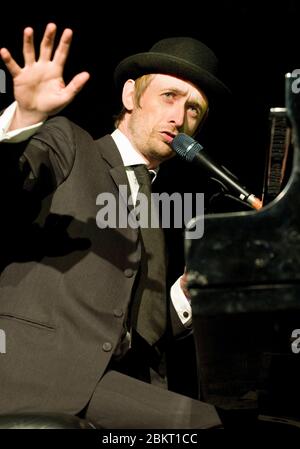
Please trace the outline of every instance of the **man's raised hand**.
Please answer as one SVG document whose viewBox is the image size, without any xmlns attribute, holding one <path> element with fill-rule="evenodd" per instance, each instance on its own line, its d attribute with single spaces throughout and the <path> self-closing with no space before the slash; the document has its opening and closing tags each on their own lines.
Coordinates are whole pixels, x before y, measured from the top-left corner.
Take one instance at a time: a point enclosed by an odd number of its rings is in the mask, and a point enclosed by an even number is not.
<svg viewBox="0 0 300 449">
<path fill-rule="evenodd" d="M 89 78 L 89 74 L 85 72 L 78 73 L 66 86 L 63 79 L 63 73 L 64 67 L 69 51 L 73 34 L 71 29 L 64 29 L 58 45 L 52 58 L 56 29 L 56 25 L 50 22 L 46 28 L 40 46 L 40 53 L 38 59 L 36 59 L 33 37 L 33 28 L 25 28 L 24 33 L 23 47 L 24 65 L 22 69 L 13 58 L 8 50 L 4 48 L 0 49 L 0 54 L 7 68 L 12 75 L 14 88 L 14 95 L 18 105 L 15 116 L 10 128 L 13 129 L 28 126 L 44 120 L 49 116 L 56 114 L 72 101 L 75 96 L 82 88 Z"/>
</svg>

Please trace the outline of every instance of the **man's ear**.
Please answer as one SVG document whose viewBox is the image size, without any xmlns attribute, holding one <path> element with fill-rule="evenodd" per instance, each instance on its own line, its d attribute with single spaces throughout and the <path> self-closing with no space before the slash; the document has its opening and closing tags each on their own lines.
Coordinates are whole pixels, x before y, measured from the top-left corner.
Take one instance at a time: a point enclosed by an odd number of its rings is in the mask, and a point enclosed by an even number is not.
<svg viewBox="0 0 300 449">
<path fill-rule="evenodd" d="M 125 82 L 125 83 L 123 87 L 122 97 L 122 101 L 124 106 L 127 111 L 132 111 L 134 107 L 134 95 L 135 85 L 135 81 L 131 79 L 130 79 Z"/>
</svg>

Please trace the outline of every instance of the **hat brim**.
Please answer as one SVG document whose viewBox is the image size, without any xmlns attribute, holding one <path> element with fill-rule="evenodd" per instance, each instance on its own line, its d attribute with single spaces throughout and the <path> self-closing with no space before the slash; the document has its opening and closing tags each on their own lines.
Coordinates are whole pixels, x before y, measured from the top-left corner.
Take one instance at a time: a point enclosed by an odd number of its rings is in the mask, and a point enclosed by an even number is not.
<svg viewBox="0 0 300 449">
<path fill-rule="evenodd" d="M 227 86 L 212 74 L 205 70 L 180 58 L 156 52 L 149 52 L 133 55 L 128 57 L 119 63 L 115 70 L 114 78 L 117 89 L 121 89 L 126 80 L 131 79 L 136 79 L 144 74 L 157 73 L 168 74 L 191 82 L 203 91 L 211 104 L 218 101 L 231 93 Z"/>
</svg>

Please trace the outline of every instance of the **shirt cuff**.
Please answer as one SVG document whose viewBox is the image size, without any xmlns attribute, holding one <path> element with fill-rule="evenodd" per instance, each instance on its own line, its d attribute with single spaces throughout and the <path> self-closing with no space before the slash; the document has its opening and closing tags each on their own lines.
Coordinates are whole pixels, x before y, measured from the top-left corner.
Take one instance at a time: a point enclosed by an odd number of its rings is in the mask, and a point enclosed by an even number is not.
<svg viewBox="0 0 300 449">
<path fill-rule="evenodd" d="M 38 123 L 24 128 L 20 128 L 15 130 L 9 131 L 8 130 L 12 121 L 17 106 L 17 102 L 15 101 L 8 107 L 0 117 L 0 142 L 5 142 L 16 143 L 21 142 L 26 140 L 36 133 L 36 131 L 43 125 L 43 121 Z"/>
<path fill-rule="evenodd" d="M 185 295 L 182 290 L 180 286 L 180 278 L 178 278 L 176 282 L 172 285 L 170 293 L 172 302 L 175 310 L 179 318 L 183 325 L 187 328 L 191 327 L 192 323 L 192 311 L 191 306 L 189 300 Z"/>
</svg>

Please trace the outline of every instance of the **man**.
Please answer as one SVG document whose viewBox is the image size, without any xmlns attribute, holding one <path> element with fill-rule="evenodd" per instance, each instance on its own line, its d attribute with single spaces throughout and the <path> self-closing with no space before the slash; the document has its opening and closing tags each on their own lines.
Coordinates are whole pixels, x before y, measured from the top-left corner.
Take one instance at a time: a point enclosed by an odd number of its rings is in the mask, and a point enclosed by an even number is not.
<svg viewBox="0 0 300 449">
<path fill-rule="evenodd" d="M 117 121 L 117 130 L 110 136 L 94 141 L 88 133 L 62 117 L 47 119 L 63 109 L 83 87 L 90 76 L 85 72 L 79 73 L 66 87 L 63 81 L 63 70 L 71 41 L 72 31 L 65 29 L 52 59 L 56 25 L 48 24 L 41 43 L 39 59 L 35 58 L 32 28 L 25 28 L 23 50 L 25 65 L 22 69 L 5 49 L 1 49 L 1 56 L 13 78 L 15 101 L 1 116 L 2 137 L 1 154 L 6 173 L 4 185 L 9 183 L 10 197 L 2 199 L 7 215 L 2 229 L 3 245 L 1 265 L 0 328 L 6 333 L 7 351 L 0 356 L 0 414 L 28 412 L 34 413 L 53 412 L 85 416 L 99 426 L 106 428 L 208 428 L 221 425 L 214 407 L 148 384 L 149 366 L 161 374 L 163 347 L 167 332 L 178 336 L 190 326 L 190 305 L 178 286 L 185 287 L 184 276 L 174 288 L 168 312 L 165 285 L 164 244 L 160 229 L 150 230 L 137 229 L 133 226 L 101 227 L 97 221 L 99 194 L 111 193 L 124 211 L 123 199 L 119 196 L 121 186 L 126 186 L 134 199 L 147 182 L 139 180 L 137 167 L 146 166 L 156 174 L 159 164 L 175 156 L 169 144 L 179 131 L 193 136 L 206 114 L 210 99 L 227 90 L 216 77 L 216 60 L 214 54 L 200 42 L 187 38 L 166 39 L 156 44 L 150 52 L 129 57 L 120 63 L 115 72 L 116 87 L 122 87 L 123 110 Z"/>
</svg>

